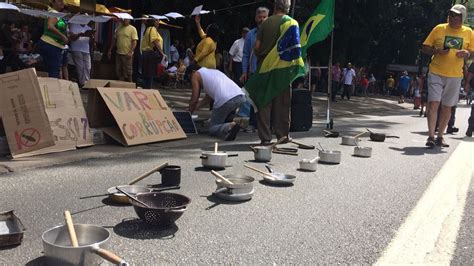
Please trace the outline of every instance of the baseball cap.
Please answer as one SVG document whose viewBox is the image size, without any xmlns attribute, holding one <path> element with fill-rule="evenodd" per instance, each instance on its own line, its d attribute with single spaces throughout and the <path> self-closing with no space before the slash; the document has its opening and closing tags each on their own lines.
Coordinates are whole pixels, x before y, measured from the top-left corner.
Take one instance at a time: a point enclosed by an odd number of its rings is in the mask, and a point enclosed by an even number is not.
<svg viewBox="0 0 474 266">
<path fill-rule="evenodd" d="M 450 11 L 455 13 L 457 14 L 461 14 L 462 16 L 462 22 L 463 24 L 465 20 L 467 15 L 466 7 L 465 6 L 460 4 L 457 4 L 451 7 Z"/>
</svg>

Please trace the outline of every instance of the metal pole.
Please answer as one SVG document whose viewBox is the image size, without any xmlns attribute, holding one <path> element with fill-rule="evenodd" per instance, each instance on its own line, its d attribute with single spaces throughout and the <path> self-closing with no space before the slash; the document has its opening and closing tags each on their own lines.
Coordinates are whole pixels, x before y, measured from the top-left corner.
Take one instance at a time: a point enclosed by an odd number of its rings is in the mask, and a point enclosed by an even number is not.
<svg viewBox="0 0 474 266">
<path fill-rule="evenodd" d="M 297 0 L 294 0 L 292 4 L 291 13 L 291 17 L 294 18 L 294 16 L 296 5 Z"/>
<path fill-rule="evenodd" d="M 331 118 L 331 114 L 330 110 L 331 106 L 332 83 L 332 76 L 333 56 L 333 51 L 334 33 L 334 29 L 331 33 L 331 43 L 329 60 L 328 69 L 328 90 L 327 99 L 328 103 L 327 116 L 327 127 L 328 129 L 332 129 L 332 125 L 330 125 Z"/>
</svg>

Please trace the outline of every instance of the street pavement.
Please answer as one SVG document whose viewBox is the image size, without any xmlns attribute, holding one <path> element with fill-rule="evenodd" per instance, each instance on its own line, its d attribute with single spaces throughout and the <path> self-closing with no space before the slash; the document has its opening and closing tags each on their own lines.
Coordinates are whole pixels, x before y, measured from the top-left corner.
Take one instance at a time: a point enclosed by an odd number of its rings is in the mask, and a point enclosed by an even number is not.
<svg viewBox="0 0 474 266">
<path fill-rule="evenodd" d="M 23 242 L 20 246 L 0 250 L 0 264 L 15 264 L 43 265 L 41 234 L 49 228 L 63 223 L 63 210 L 71 210 L 75 222 L 102 225 L 111 232 L 110 249 L 134 265 L 158 264 L 373 264 L 379 259 L 425 191 L 459 144 L 468 141 L 463 138 L 467 125 L 468 107 L 460 106 L 457 117 L 457 126 L 461 128 L 460 134 L 446 136 L 451 148 L 429 150 L 424 147 L 426 137 L 426 122 L 409 104 L 397 105 L 394 100 L 355 98 L 351 101 L 338 101 L 335 107 L 335 129 L 346 134 L 355 134 L 368 128 L 400 137 L 381 143 L 370 142 L 366 136 L 360 145 L 373 147 L 373 158 L 365 159 L 352 156 L 353 147 L 340 145 L 340 139 L 324 138 L 322 131 L 325 127 L 323 97 L 316 97 L 315 124 L 311 131 L 293 133 L 292 137 L 304 143 L 342 151 L 342 163 L 338 165 L 319 164 L 316 173 L 298 172 L 298 159 L 312 158 L 318 154 L 315 150 L 299 150 L 299 156 L 273 155 L 272 164 L 276 170 L 298 176 L 293 187 L 273 187 L 255 181 L 255 195 L 249 202 L 231 203 L 216 199 L 211 195 L 216 187 L 214 177 L 200 165 L 199 155 L 204 150 L 212 150 L 216 139 L 200 135 L 181 141 L 145 145 L 129 148 L 107 146 L 85 149 L 80 157 L 68 158 L 73 152 L 64 153 L 46 163 L 12 162 L 5 160 L 0 163 L 11 167 L 12 172 L 0 174 L 0 204 L 2 210 L 14 209 L 27 228 Z M 132 207 L 107 205 L 102 197 L 83 199 L 79 198 L 106 193 L 107 188 L 127 182 L 163 162 L 180 165 L 182 169 L 181 193 L 193 199 L 188 209 L 175 225 L 162 230 L 146 227 L 138 220 Z M 253 154 L 247 146 L 258 141 L 256 134 L 241 133 L 235 142 L 220 142 L 221 149 L 230 152 L 237 152 L 239 157 L 229 159 L 232 166 L 219 173 L 226 174 L 246 174 L 261 180 L 260 176 L 242 166 L 247 163 L 264 170 L 263 164 L 253 162 Z M 473 254 L 472 222 L 474 215 L 473 185 L 471 183 L 453 259 L 453 263 L 472 264 Z M 161 182 L 159 174 L 155 174 L 138 184 L 156 184 Z M 48 160 L 51 154 L 30 160 Z"/>
</svg>

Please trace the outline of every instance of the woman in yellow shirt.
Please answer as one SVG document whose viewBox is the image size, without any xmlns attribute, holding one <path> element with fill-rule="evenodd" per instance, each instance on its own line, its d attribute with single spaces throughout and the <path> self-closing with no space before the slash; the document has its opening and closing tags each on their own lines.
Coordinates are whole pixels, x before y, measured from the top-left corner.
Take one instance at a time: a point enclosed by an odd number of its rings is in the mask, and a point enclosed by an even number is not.
<svg viewBox="0 0 474 266">
<path fill-rule="evenodd" d="M 146 22 L 147 27 L 143 35 L 143 39 L 141 44 L 142 58 L 142 71 L 144 83 L 144 89 L 152 89 L 153 78 L 156 74 L 157 65 L 161 62 L 162 57 L 164 56 L 163 49 L 163 40 L 157 29 L 159 26 L 159 20 L 153 20 L 151 19 Z"/>
<path fill-rule="evenodd" d="M 207 28 L 205 33 L 202 28 L 200 22 L 200 16 L 195 16 L 195 20 L 198 30 L 198 32 L 202 40 L 199 43 L 196 48 L 196 53 L 194 59 L 199 66 L 214 69 L 216 68 L 216 60 L 215 53 L 217 46 L 217 42 L 219 34 L 219 27 L 215 24 L 210 24 Z"/>
</svg>

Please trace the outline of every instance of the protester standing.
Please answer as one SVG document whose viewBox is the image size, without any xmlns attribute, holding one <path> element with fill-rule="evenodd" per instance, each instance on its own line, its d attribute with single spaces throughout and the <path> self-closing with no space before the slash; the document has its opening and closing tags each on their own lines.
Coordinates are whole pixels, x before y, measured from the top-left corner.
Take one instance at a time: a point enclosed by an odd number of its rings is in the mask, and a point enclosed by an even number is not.
<svg viewBox="0 0 474 266">
<path fill-rule="evenodd" d="M 111 58 L 113 47 L 117 47 L 115 61 L 117 79 L 132 82 L 133 63 L 133 59 L 134 51 L 136 47 L 138 39 L 138 34 L 136 28 L 130 24 L 130 19 L 124 19 L 121 25 L 117 29 L 114 34 L 114 36 L 108 51 L 108 55 L 109 61 Z"/>
<path fill-rule="evenodd" d="M 464 85 L 464 89 L 467 95 L 472 91 L 472 84 L 474 80 L 474 63 L 471 63 L 468 69 L 465 82 Z M 471 112 L 470 116 L 468 120 L 468 127 L 466 131 L 466 136 L 471 137 L 474 130 L 474 104 L 473 106 L 471 102 Z"/>
<path fill-rule="evenodd" d="M 91 63 L 90 48 L 91 36 L 93 36 L 93 32 L 92 28 L 87 25 L 75 24 L 70 24 L 70 29 L 71 42 L 70 49 L 77 74 L 79 87 L 81 87 L 90 79 Z"/>
<path fill-rule="evenodd" d="M 390 74 L 386 81 L 385 87 L 385 91 L 384 95 L 386 96 L 390 96 L 394 90 L 395 86 L 395 78 L 394 80 L 393 75 Z"/>
<path fill-rule="evenodd" d="M 169 49 L 171 61 L 171 65 L 176 65 L 178 63 L 180 56 L 178 48 L 179 46 L 179 42 L 176 38 L 172 44 Z"/>
<path fill-rule="evenodd" d="M 272 135 L 272 128 L 278 140 L 283 137 L 288 137 L 290 125 L 290 112 L 291 98 L 289 85 L 278 95 L 271 100 L 271 102 L 264 106 L 259 108 L 257 116 L 258 122 L 258 134 L 262 145 L 268 145 L 271 143 Z M 280 26 L 284 16 L 286 17 L 289 11 L 291 4 L 291 0 L 275 0 L 274 5 L 274 10 L 273 15 L 263 22 L 258 30 L 257 37 L 254 49 L 255 54 L 258 58 L 258 63 L 260 67 L 265 58 L 275 46 L 281 34 Z"/>
<path fill-rule="evenodd" d="M 195 21 L 201 40 L 196 48 L 196 52 L 194 58 L 195 61 L 199 66 L 214 69 L 216 69 L 216 58 L 215 53 L 217 48 L 217 44 L 219 33 L 219 27 L 215 24 L 210 24 L 207 28 L 205 33 L 203 30 L 200 21 L 200 15 L 195 16 Z"/>
<path fill-rule="evenodd" d="M 448 17 L 448 23 L 440 24 L 434 28 L 423 43 L 422 52 L 433 56 L 429 67 L 428 82 L 428 130 L 429 136 L 425 145 L 432 148 L 436 145 L 444 147 L 450 147 L 443 138 L 443 134 L 446 128 L 451 115 L 451 108 L 457 104 L 459 97 L 459 92 L 463 75 L 463 70 L 464 60 L 471 57 L 471 51 L 473 51 L 474 41 L 474 34 L 470 28 L 463 26 L 464 21 L 467 15 L 466 8 L 462 5 L 456 4 L 449 10 Z M 441 108 L 437 138 L 435 140 L 435 131 L 438 109 Z"/>
<path fill-rule="evenodd" d="M 239 81 L 243 84 L 247 81 L 247 79 L 257 71 L 257 57 L 254 53 L 253 49 L 255 45 L 258 30 L 260 26 L 268 17 L 269 9 L 265 7 L 260 7 L 256 9 L 255 15 L 255 19 L 256 27 L 252 29 L 247 33 L 243 49 L 242 58 L 242 74 Z M 249 126 L 243 131 L 248 132 L 252 132 L 256 131 L 257 125 L 257 118 L 253 107 L 248 100 L 241 108 L 243 110 L 248 110 L 248 114 L 244 114 L 239 111 L 239 115 L 249 117 Z"/>
<path fill-rule="evenodd" d="M 154 77 L 157 73 L 157 67 L 164 55 L 163 50 L 163 40 L 157 29 L 159 26 L 159 20 L 153 20 L 151 19 L 146 21 L 146 29 L 143 35 L 143 39 L 141 44 L 142 58 L 142 72 L 144 83 L 144 89 L 151 89 Z"/>
<path fill-rule="evenodd" d="M 333 65 L 332 70 L 332 79 L 331 98 L 332 102 L 336 102 L 336 95 L 340 88 L 341 75 L 341 71 L 340 64 L 341 63 L 337 62 Z"/>
<path fill-rule="evenodd" d="M 69 39 L 67 35 L 67 30 L 68 26 L 66 21 L 61 18 L 48 18 L 44 24 L 44 30 L 42 35 L 38 44 L 41 56 L 42 54 L 43 61 L 49 77 L 56 78 L 60 78 L 61 74 L 61 69 L 63 65 L 63 59 L 65 56 L 66 46 L 69 42 Z M 64 8 L 64 0 L 50 0 L 49 12 L 56 13 L 61 12 Z"/>
<path fill-rule="evenodd" d="M 352 89 L 356 75 L 355 71 L 352 67 L 352 63 L 348 63 L 346 68 L 343 69 L 342 77 L 341 79 L 343 83 L 343 92 L 340 99 L 344 99 L 345 95 L 349 101 L 350 99 Z"/>
<path fill-rule="evenodd" d="M 229 70 L 232 74 L 233 80 L 238 84 L 240 84 L 240 78 L 242 74 L 242 63 L 243 51 L 245 42 L 246 34 L 250 31 L 247 27 L 243 27 L 241 31 L 241 38 L 240 38 L 234 42 L 229 51 L 229 55 L 231 56 L 231 59 L 228 66 Z"/>
<path fill-rule="evenodd" d="M 413 81 L 412 79 L 412 83 L 411 87 L 413 88 L 414 104 L 414 110 L 420 109 L 421 103 L 421 97 L 422 99 L 421 93 L 421 89 L 423 85 L 422 80 L 420 76 L 420 74 L 416 75 L 415 74 Z"/>
<path fill-rule="evenodd" d="M 398 102 L 399 104 L 404 103 L 404 98 L 405 96 L 408 92 L 410 88 L 411 79 L 410 78 L 408 75 L 407 71 L 403 71 L 401 76 L 400 76 L 398 84 L 399 100 Z"/>
</svg>

